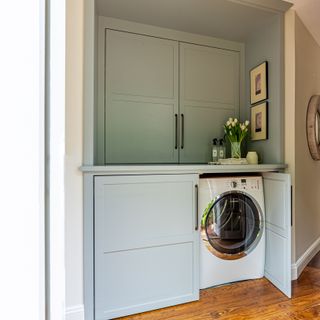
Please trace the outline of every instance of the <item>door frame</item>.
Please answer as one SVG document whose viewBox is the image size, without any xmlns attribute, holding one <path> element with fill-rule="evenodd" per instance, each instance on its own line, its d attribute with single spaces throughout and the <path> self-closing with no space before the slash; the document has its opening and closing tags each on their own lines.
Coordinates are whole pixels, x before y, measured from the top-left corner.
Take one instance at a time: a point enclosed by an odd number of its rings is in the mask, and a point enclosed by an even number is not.
<svg viewBox="0 0 320 320">
<path fill-rule="evenodd" d="M 46 38 L 45 79 L 45 124 L 46 128 L 45 135 L 45 179 L 46 189 L 45 200 L 46 220 L 45 222 L 46 254 L 46 320 L 65 319 L 65 209 L 65 137 L 65 113 L 66 107 L 65 98 L 66 94 L 65 83 L 66 43 L 65 45 L 66 33 L 66 0 L 45 0 L 46 4 L 46 27 L 45 34 Z"/>
<path fill-rule="evenodd" d="M 95 72 L 97 66 L 95 62 L 97 51 L 96 33 L 98 26 L 95 3 L 95 0 L 84 0 L 84 72 L 83 97 L 84 101 L 83 114 L 83 166 L 93 166 L 95 156 L 95 133 L 94 131 L 95 117 L 94 107 L 95 103 L 96 85 Z M 83 199 L 84 207 L 84 280 L 84 296 L 85 320 L 94 320 L 93 289 L 93 226 L 89 216 L 93 213 L 93 174 L 86 173 L 84 176 L 84 195 Z M 286 6 L 284 2 L 276 0 L 258 0 L 229 0 L 227 1 L 237 2 L 245 6 L 254 7 L 264 11 L 270 11 L 282 13 L 286 11 L 292 5 Z M 244 46 L 242 47 L 243 53 L 240 59 L 240 75 L 241 79 L 240 84 L 240 92 L 243 92 L 243 97 L 240 98 L 240 105 L 245 105 L 245 72 L 244 68 L 245 64 Z M 140 25 L 130 22 L 123 22 L 123 25 Z M 115 23 L 117 19 L 107 18 Z M 198 36 L 205 40 L 210 37 Z M 206 45 L 207 41 L 198 43 Z M 152 27 L 155 31 L 158 27 Z"/>
</svg>

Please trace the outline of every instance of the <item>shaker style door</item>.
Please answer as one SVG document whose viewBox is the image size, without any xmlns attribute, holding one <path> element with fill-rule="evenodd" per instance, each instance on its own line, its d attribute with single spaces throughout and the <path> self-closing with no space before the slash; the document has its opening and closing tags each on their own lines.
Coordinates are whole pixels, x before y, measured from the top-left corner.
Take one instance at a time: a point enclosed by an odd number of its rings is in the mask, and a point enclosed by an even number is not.
<svg viewBox="0 0 320 320">
<path fill-rule="evenodd" d="M 199 299 L 199 234 L 197 230 L 197 191 L 198 175 L 188 175 L 109 176 L 96 176 L 94 182 L 94 218 L 95 256 L 94 260 L 95 276 L 94 294 L 95 304 L 95 320 L 104 320 L 178 304 Z"/>
<path fill-rule="evenodd" d="M 291 182 L 290 175 L 279 173 L 263 173 L 265 199 L 266 229 L 266 249 L 265 272 L 265 277 L 269 280 L 280 290 L 287 296 L 291 298 Z"/>
<path fill-rule="evenodd" d="M 97 146 L 101 148 L 105 147 L 105 164 L 138 163 L 178 163 L 178 131 L 178 41 L 160 39 L 153 37 L 106 29 L 105 37 L 105 98 L 105 115 L 104 128 L 105 146 Z"/>
<path fill-rule="evenodd" d="M 239 115 L 239 89 L 240 85 L 239 72 L 239 52 L 232 51 L 191 44 L 180 43 L 180 102 L 181 138 L 180 163 L 206 163 L 211 160 L 211 143 L 213 138 L 218 137 L 223 137 L 224 133 L 222 125 L 229 117 L 234 117 Z"/>
</svg>

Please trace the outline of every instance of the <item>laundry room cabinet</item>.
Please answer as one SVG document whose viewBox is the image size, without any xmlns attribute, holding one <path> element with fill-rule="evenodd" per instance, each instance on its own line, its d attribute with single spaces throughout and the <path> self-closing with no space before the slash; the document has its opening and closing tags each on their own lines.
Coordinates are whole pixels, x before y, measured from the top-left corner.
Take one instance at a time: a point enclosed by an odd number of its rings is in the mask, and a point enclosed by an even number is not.
<svg viewBox="0 0 320 320">
<path fill-rule="evenodd" d="M 202 214 L 198 209 L 198 196 L 199 170 L 190 168 L 188 174 L 176 170 L 175 174 L 164 173 L 165 167 L 158 167 L 158 173 L 152 172 L 153 166 L 145 166 L 139 174 L 133 171 L 126 174 L 116 171 L 112 174 L 105 172 L 85 172 L 85 191 L 87 195 L 85 203 L 85 280 L 86 284 L 85 297 L 86 320 L 103 320 L 179 304 L 199 299 L 199 265 L 200 235 L 199 224 Z M 291 298 L 291 183 L 289 174 L 273 172 L 262 173 L 263 181 L 265 212 L 265 233 L 266 245 L 264 275 L 287 296 Z M 114 170 L 123 168 L 119 165 Z M 210 168 L 211 173 L 215 170 Z"/>
<path fill-rule="evenodd" d="M 240 55 L 239 52 L 197 45 L 185 43 L 179 43 L 180 61 L 180 110 L 181 124 L 180 163 L 204 163 L 211 161 L 212 155 L 212 138 L 217 137 L 222 137 L 224 134 L 222 126 L 229 117 L 239 116 Z"/>
<path fill-rule="evenodd" d="M 178 42 L 141 35 L 111 30 L 106 30 L 105 37 L 105 71 L 104 75 L 105 85 L 101 94 L 104 100 L 105 119 L 104 126 L 98 133 L 105 142 L 105 162 L 109 164 L 122 163 L 173 163 L 178 162 L 178 93 Z"/>
<path fill-rule="evenodd" d="M 189 163 L 206 163 L 211 160 L 211 144 L 213 138 L 223 136 L 223 123 L 230 117 L 239 116 L 240 100 L 240 82 L 241 46 L 232 49 L 223 47 L 223 43 L 203 45 L 190 43 L 170 38 L 170 34 L 165 38 L 158 37 L 147 29 L 143 34 L 111 29 L 101 19 L 99 28 L 98 67 L 98 101 L 96 113 L 96 164 Z"/>
<path fill-rule="evenodd" d="M 94 176 L 94 300 L 95 320 L 103 320 L 186 302 L 199 299 L 199 249 L 199 239 L 197 219 L 197 195 L 198 175 L 158 175 L 136 176 Z"/>
</svg>

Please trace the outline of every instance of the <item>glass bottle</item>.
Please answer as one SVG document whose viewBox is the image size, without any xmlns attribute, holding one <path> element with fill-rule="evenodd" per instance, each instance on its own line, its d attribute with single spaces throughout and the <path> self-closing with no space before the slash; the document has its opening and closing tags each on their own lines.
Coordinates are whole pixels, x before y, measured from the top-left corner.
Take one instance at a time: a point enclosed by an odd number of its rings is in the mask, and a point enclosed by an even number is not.
<svg viewBox="0 0 320 320">
<path fill-rule="evenodd" d="M 224 144 L 224 140 L 222 139 L 220 139 L 219 142 L 219 152 L 218 159 L 225 159 L 226 157 L 226 148 Z"/>
<path fill-rule="evenodd" d="M 213 138 L 212 153 L 212 160 L 213 162 L 217 162 L 218 160 L 219 146 L 217 145 L 218 141 L 219 140 L 215 138 L 214 140 Z"/>
</svg>

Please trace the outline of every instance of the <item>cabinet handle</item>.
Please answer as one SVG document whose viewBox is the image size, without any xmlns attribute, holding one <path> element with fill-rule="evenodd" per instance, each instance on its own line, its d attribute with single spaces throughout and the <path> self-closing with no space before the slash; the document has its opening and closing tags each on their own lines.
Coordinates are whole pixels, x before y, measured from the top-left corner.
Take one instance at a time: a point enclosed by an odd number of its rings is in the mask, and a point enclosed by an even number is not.
<svg viewBox="0 0 320 320">
<path fill-rule="evenodd" d="M 198 211 L 198 186 L 196 183 L 195 188 L 195 208 L 196 212 L 195 217 L 196 217 L 195 226 L 195 230 L 197 231 L 199 226 Z"/>
<path fill-rule="evenodd" d="M 179 148 L 178 147 L 178 116 L 179 115 L 175 114 L 175 149 Z"/>
<path fill-rule="evenodd" d="M 185 148 L 184 147 L 184 114 L 181 114 L 181 149 Z"/>
</svg>

